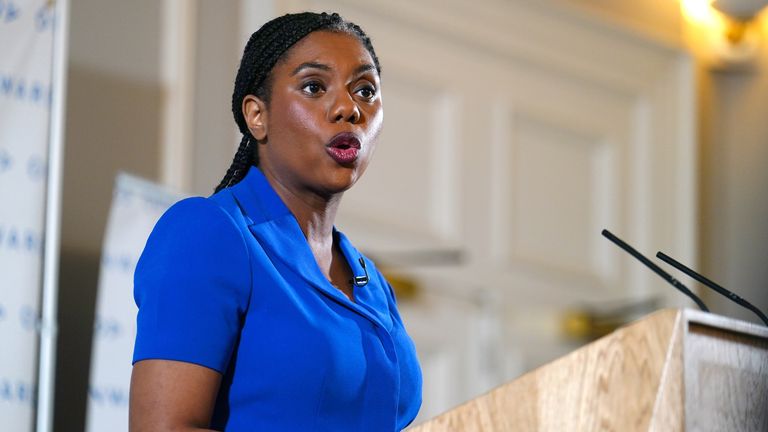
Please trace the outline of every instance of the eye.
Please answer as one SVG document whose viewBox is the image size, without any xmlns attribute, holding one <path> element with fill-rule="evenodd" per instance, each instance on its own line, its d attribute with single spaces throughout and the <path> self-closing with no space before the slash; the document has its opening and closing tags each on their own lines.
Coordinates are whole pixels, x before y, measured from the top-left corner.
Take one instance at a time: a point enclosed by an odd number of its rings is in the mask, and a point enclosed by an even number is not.
<svg viewBox="0 0 768 432">
<path fill-rule="evenodd" d="M 317 95 L 321 93 L 325 90 L 322 84 L 316 81 L 312 81 L 304 84 L 301 88 L 303 92 L 309 95 Z"/>
<path fill-rule="evenodd" d="M 364 99 L 369 101 L 374 99 L 376 95 L 376 88 L 370 85 L 367 85 L 357 89 L 355 93 Z"/>
</svg>

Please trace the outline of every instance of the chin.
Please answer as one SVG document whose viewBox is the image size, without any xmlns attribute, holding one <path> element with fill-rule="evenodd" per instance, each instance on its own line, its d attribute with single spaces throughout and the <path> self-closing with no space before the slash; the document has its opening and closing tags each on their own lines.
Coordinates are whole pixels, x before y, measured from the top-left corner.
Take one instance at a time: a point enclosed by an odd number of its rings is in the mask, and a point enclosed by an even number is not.
<svg viewBox="0 0 768 432">
<path fill-rule="evenodd" d="M 361 176 L 362 172 L 357 168 L 350 169 L 350 168 L 338 169 L 326 179 L 327 190 L 332 194 L 343 193 L 355 185 Z"/>
<path fill-rule="evenodd" d="M 349 177 L 346 178 L 336 179 L 329 184 L 329 191 L 334 194 L 342 193 L 348 190 L 353 187 L 356 183 L 356 179 Z"/>
</svg>

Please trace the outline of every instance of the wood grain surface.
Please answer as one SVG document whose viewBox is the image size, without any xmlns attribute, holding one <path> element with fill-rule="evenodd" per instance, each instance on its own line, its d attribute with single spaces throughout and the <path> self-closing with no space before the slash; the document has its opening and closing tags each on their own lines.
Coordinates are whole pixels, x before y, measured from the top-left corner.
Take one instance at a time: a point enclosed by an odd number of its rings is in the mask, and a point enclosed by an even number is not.
<svg viewBox="0 0 768 432">
<path fill-rule="evenodd" d="M 601 339 L 412 429 L 413 432 L 579 431 L 768 431 L 768 328 L 712 314 L 689 310 L 662 310 L 618 330 Z"/>
<path fill-rule="evenodd" d="M 673 431 L 681 429 L 681 383 L 676 381 L 681 375 L 679 340 L 675 344 L 675 328 L 679 327 L 680 311 L 664 310 L 623 328 L 566 356 L 526 374 L 519 378 L 413 429 L 414 432 L 449 432 L 530 430 L 543 431 L 645 431 L 652 427 L 651 419 L 654 413 L 659 417 L 653 424 L 655 430 Z"/>
</svg>

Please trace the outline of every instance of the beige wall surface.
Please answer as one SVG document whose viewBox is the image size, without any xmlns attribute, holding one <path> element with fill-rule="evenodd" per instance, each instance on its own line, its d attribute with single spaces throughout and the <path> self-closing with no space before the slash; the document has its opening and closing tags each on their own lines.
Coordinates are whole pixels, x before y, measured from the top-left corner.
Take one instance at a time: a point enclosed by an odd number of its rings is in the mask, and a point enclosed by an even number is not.
<svg viewBox="0 0 768 432">
<path fill-rule="evenodd" d="M 154 180 L 159 178 L 159 140 L 161 128 L 161 106 L 163 94 L 159 72 L 160 3 L 153 0 L 131 1 L 71 0 L 70 48 L 63 194 L 58 336 L 55 407 L 55 431 L 83 431 L 84 424 L 95 300 L 101 245 L 111 199 L 115 175 L 122 170 Z"/>
<path fill-rule="evenodd" d="M 700 179 L 703 191 L 701 212 L 702 270 L 712 279 L 735 292 L 765 311 L 768 307 L 768 37 L 767 26 L 763 26 L 761 51 L 757 65 L 750 71 L 717 71 L 705 74 L 701 84 L 702 90 L 709 93 L 706 101 L 702 106 L 701 129 L 703 156 Z M 716 313 L 761 323 L 754 314 L 718 295 L 714 294 L 707 297 Z"/>
<path fill-rule="evenodd" d="M 768 309 L 768 189 L 768 57 L 768 14 L 764 10 L 759 17 L 760 46 L 753 65 L 747 68 L 713 68 L 701 60 L 697 67 L 699 154 L 699 263 L 686 263 L 722 285 L 737 293 L 763 310 Z M 678 1 L 666 0 L 616 1 L 605 0 L 562 0 L 563 4 L 580 9 L 616 25 L 620 25 L 672 44 L 686 47 L 684 23 Z M 702 295 L 713 312 L 761 323 L 755 315 L 715 293 L 703 288 Z"/>
<path fill-rule="evenodd" d="M 638 32 L 669 43 L 675 45 L 682 44 L 682 28 L 683 22 L 677 0 L 592 0 L 550 0 L 560 4 L 564 7 L 578 9 L 605 22 Z"/>
<path fill-rule="evenodd" d="M 238 22 L 238 10 L 236 2 L 217 2 L 199 1 L 197 15 L 197 34 L 198 40 L 195 59 L 195 119 L 192 139 L 193 143 L 190 191 L 197 195 L 209 195 L 222 179 L 231 162 L 239 141 L 239 135 L 231 111 L 231 101 L 232 87 L 237 70 L 240 55 L 245 42 L 239 39 L 238 26 L 232 24 Z"/>
</svg>

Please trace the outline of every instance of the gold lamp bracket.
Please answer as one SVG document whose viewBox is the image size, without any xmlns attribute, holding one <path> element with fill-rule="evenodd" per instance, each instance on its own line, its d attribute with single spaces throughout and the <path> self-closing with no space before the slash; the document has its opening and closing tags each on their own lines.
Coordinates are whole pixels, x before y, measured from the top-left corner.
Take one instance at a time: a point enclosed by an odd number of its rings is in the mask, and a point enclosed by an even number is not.
<svg viewBox="0 0 768 432">
<path fill-rule="evenodd" d="M 768 0 L 680 0 L 682 12 L 687 25 L 685 31 L 687 42 L 697 56 L 713 69 L 724 70 L 749 70 L 755 64 L 765 40 L 761 30 L 761 21 L 768 19 L 765 12 Z"/>
</svg>

